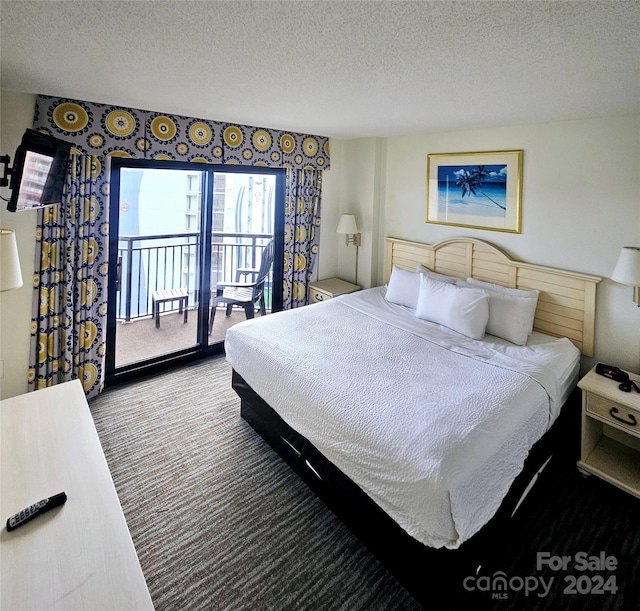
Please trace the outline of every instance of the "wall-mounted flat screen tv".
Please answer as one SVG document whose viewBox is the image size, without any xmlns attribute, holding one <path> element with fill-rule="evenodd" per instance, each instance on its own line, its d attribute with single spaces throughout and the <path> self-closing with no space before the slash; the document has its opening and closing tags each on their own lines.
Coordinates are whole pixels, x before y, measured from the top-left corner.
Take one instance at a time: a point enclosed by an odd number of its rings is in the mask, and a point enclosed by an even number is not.
<svg viewBox="0 0 640 611">
<path fill-rule="evenodd" d="M 44 207 L 61 203 L 67 172 L 71 147 L 70 143 L 32 129 L 27 129 L 16 152 L 10 183 L 11 194 L 7 207 L 9 211 L 16 212 Z"/>
</svg>

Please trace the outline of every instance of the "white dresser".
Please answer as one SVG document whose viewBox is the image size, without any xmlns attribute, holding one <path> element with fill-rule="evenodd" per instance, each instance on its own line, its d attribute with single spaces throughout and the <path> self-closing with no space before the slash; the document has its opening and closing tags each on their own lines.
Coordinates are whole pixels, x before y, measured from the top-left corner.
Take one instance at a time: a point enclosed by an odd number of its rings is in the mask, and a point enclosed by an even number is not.
<svg viewBox="0 0 640 611">
<path fill-rule="evenodd" d="M 54 610 L 79 609 L 97 611 L 153 609 L 153 605 L 92 418 L 80 383 L 78 380 L 0 401 L 1 465 L 0 519 L 1 595 L 0 607 L 3 611 Z M 6 530 L 6 519 L 33 503 L 64 491 L 68 499 L 64 505 L 51 510 L 10 532 Z"/>
</svg>

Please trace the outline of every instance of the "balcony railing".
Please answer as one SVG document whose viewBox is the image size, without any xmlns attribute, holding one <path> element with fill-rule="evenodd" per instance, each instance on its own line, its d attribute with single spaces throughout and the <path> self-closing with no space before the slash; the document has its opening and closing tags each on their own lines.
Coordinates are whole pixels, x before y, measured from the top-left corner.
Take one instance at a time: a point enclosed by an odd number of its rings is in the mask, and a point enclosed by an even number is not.
<svg viewBox="0 0 640 611">
<path fill-rule="evenodd" d="M 189 308 L 198 307 L 200 298 L 199 280 L 201 260 L 200 251 L 200 232 L 181 232 L 156 235 L 131 235 L 119 237 L 118 256 L 119 269 L 118 280 L 119 289 L 116 306 L 116 316 L 118 320 L 127 321 L 152 315 L 152 295 L 153 291 L 180 288 L 186 289 L 189 297 Z M 266 243 L 273 237 L 269 234 L 257 233 L 252 234 L 217 232 L 212 234 L 210 270 L 212 290 L 221 281 L 236 281 L 238 268 L 257 267 Z M 271 275 L 265 285 L 267 308 L 271 308 Z M 172 308 L 177 309 L 178 304 L 164 303 L 167 312 Z"/>
</svg>

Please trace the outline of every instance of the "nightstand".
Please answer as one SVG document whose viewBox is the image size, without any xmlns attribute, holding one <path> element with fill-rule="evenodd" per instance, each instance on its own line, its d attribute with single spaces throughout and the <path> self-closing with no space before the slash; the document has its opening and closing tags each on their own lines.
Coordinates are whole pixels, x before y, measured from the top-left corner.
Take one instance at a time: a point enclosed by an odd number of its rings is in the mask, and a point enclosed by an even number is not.
<svg viewBox="0 0 640 611">
<path fill-rule="evenodd" d="M 361 289 L 358 285 L 336 278 L 328 278 L 330 279 L 320 280 L 309 284 L 309 304 L 325 301 L 341 295 L 351 293 Z"/>
<path fill-rule="evenodd" d="M 595 366 L 578 384 L 582 391 L 582 423 L 581 458 L 577 463 L 580 470 L 597 476 L 635 496 L 640 498 L 640 394 L 633 390 L 629 393 L 618 390 L 619 383 L 595 373 Z M 640 382 L 640 376 L 629 374 L 636 383 Z"/>
</svg>

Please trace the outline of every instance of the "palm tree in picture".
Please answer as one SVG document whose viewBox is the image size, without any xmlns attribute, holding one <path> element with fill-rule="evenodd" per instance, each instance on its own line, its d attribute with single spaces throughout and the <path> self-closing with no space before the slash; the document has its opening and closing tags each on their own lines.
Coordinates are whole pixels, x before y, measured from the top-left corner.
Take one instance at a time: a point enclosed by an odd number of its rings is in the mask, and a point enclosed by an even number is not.
<svg viewBox="0 0 640 611">
<path fill-rule="evenodd" d="M 479 165 L 470 172 L 463 167 L 457 174 L 456 186 L 461 187 L 463 199 L 466 194 L 470 194 L 477 195 L 478 193 L 491 201 L 495 205 L 504 210 L 507 208 L 496 201 L 480 190 L 482 183 L 490 174 L 484 165 Z"/>
</svg>

